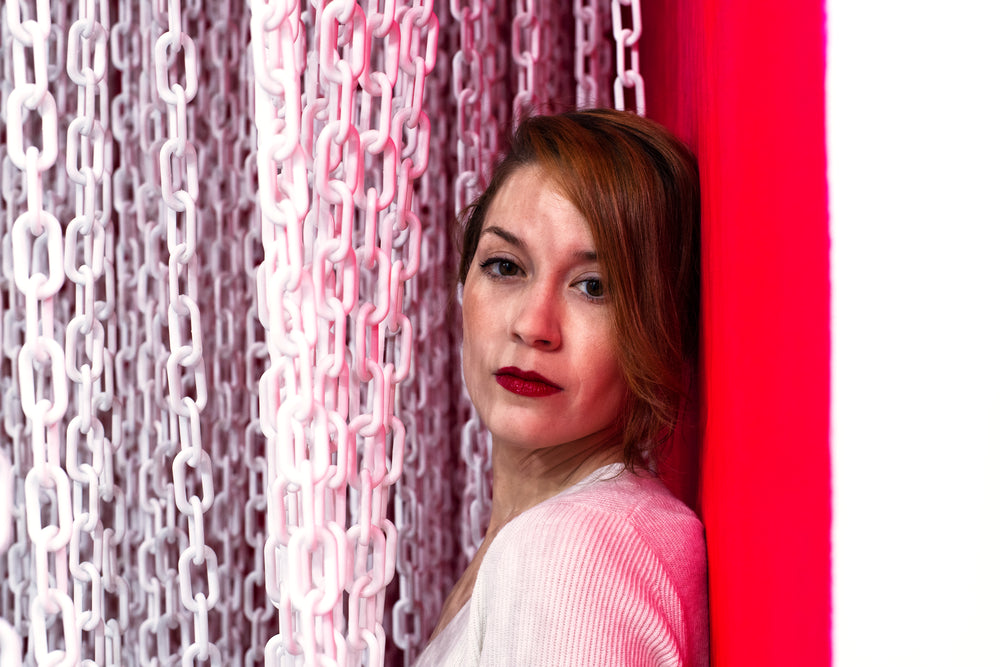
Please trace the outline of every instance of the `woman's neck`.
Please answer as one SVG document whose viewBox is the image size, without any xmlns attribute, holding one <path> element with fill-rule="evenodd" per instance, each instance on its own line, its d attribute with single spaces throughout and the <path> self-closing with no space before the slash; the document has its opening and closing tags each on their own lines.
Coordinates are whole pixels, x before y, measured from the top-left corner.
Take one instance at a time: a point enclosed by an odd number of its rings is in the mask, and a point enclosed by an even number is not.
<svg viewBox="0 0 1000 667">
<path fill-rule="evenodd" d="M 437 636 L 470 598 L 485 553 L 501 528 L 522 512 L 555 495 L 583 479 L 604 465 L 625 460 L 622 448 L 609 445 L 606 437 L 597 445 L 582 446 L 578 443 L 537 450 L 519 448 L 494 440 L 493 445 L 493 499 L 490 520 L 484 539 L 466 570 L 460 578 L 445 602 L 439 622 L 431 637 Z"/>
<path fill-rule="evenodd" d="M 495 441 L 493 445 L 493 494 L 491 515 L 488 532 L 495 532 L 512 519 L 524 511 L 572 486 L 603 466 L 624 460 L 623 449 L 617 446 L 609 446 L 605 443 L 590 448 L 568 447 L 556 447 L 537 450 L 518 448 Z"/>
</svg>

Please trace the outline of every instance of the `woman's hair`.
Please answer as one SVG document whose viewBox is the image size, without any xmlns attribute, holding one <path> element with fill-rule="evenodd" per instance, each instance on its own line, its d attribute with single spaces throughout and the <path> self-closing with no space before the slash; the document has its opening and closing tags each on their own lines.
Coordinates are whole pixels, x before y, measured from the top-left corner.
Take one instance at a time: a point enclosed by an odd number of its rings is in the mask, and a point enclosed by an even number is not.
<svg viewBox="0 0 1000 667">
<path fill-rule="evenodd" d="M 541 168 L 564 197 L 582 214 L 592 233 L 612 313 L 618 356 L 628 388 L 626 408 L 619 418 L 618 431 L 625 445 L 625 462 L 631 468 L 650 465 L 650 457 L 668 439 L 677 423 L 682 402 L 688 396 L 698 347 L 700 190 L 696 159 L 688 148 L 656 123 L 632 113 L 598 109 L 523 119 L 510 141 L 510 149 L 496 167 L 487 189 L 463 213 L 459 236 L 460 254 L 459 281 L 464 283 L 474 256 L 488 210 L 499 189 L 516 170 L 529 165 Z"/>
</svg>

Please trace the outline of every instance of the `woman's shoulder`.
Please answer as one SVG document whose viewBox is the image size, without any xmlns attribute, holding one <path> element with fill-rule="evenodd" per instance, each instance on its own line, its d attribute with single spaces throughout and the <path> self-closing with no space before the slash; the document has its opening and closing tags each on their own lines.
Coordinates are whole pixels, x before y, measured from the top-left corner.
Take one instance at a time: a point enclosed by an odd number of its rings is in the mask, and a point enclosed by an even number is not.
<svg viewBox="0 0 1000 667">
<path fill-rule="evenodd" d="M 497 558 L 515 556 L 519 562 L 536 562 L 543 557 L 554 564 L 566 559 L 577 563 L 582 559 L 615 562 L 622 558 L 642 557 L 646 560 L 656 559 L 669 576 L 676 576 L 678 567 L 685 572 L 702 570 L 705 557 L 704 530 L 696 514 L 673 495 L 659 479 L 619 469 L 595 476 L 521 514 L 503 529 L 491 547 Z"/>
<path fill-rule="evenodd" d="M 604 467 L 564 493 L 552 498 L 553 504 L 573 505 L 585 508 L 601 510 L 605 513 L 620 515 L 625 513 L 643 518 L 650 513 L 663 520 L 700 523 L 695 513 L 686 505 L 672 494 L 664 483 L 651 473 L 643 471 L 631 472 L 619 464 Z"/>
<path fill-rule="evenodd" d="M 488 640 L 482 651 L 506 655 L 516 647 L 530 647 L 523 660 L 501 664 L 610 664 L 705 665 L 702 655 L 707 655 L 704 534 L 700 521 L 657 480 L 622 472 L 585 482 L 522 513 L 500 531 L 484 557 L 471 604 Z M 539 660 L 539 651 L 553 659 Z"/>
<path fill-rule="evenodd" d="M 703 526 L 696 514 L 669 491 L 662 481 L 648 473 L 634 473 L 616 466 L 600 471 L 568 491 L 540 504 L 525 514 L 525 522 L 543 530 L 555 524 L 564 526 L 567 520 L 595 527 L 599 526 L 622 530 L 653 542 L 671 544 L 686 543 L 692 538 L 703 542 Z"/>
</svg>

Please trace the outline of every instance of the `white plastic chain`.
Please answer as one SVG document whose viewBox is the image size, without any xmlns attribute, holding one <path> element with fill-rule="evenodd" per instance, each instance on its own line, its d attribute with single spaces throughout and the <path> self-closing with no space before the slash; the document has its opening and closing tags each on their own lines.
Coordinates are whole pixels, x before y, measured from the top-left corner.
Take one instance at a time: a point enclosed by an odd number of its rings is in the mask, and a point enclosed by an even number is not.
<svg viewBox="0 0 1000 667">
<path fill-rule="evenodd" d="M 511 58 L 516 67 L 517 86 L 513 102 L 513 116 L 515 123 L 535 111 L 539 111 L 545 83 L 539 85 L 536 81 L 536 69 L 547 64 L 541 60 L 541 28 L 538 23 L 540 19 L 536 12 L 536 0 L 516 0 L 515 5 L 516 9 L 511 25 Z"/>
<path fill-rule="evenodd" d="M 38 15 L 23 14 L 19 3 L 6 4 L 4 46 L 10 44 L 13 86 L 4 104 L 7 137 L 5 157 L 12 163 L 6 175 L 19 181 L 8 186 L 24 195 L 23 201 L 16 195 L 11 202 L 16 213 L 5 239 L 10 245 L 6 253 L 16 292 L 7 294 L 8 306 L 23 314 L 23 323 L 6 322 L 5 341 L 21 343 L 12 369 L 17 375 L 17 389 L 5 394 L 4 417 L 17 405 L 8 399 L 19 396 L 21 413 L 5 419 L 14 440 L 12 448 L 15 474 L 11 512 L 16 516 L 15 536 L 27 531 L 27 539 L 14 546 L 10 558 L 14 603 L 21 613 L 16 616 L 4 615 L 18 623 L 17 633 L 29 640 L 33 653 L 42 664 L 74 665 L 80 661 L 80 619 L 74 607 L 69 569 L 70 541 L 84 531 L 74 531 L 73 484 L 64 461 L 66 416 L 69 400 L 66 355 L 59 324 L 64 322 L 57 297 L 65 281 L 65 238 L 56 211 L 61 199 L 59 171 L 58 102 L 49 83 L 60 69 L 50 69 L 49 56 L 56 42 L 49 3 L 39 1 L 33 8 Z M 0 634 L 5 643 L 0 654 L 4 660 L 16 662 L 20 657 L 20 642 L 12 642 L 9 625 Z M 92 406 L 80 406 L 86 414 Z"/>
<path fill-rule="evenodd" d="M 453 454 L 456 437 L 454 410 L 457 391 L 451 358 L 454 327 L 451 311 L 451 246 L 447 223 L 453 212 L 452 181 L 445 177 L 454 167 L 452 152 L 440 149 L 450 143 L 456 132 L 449 65 L 439 54 L 437 66 L 425 81 L 423 110 L 428 116 L 435 149 L 430 151 L 426 175 L 414 184 L 414 208 L 420 211 L 424 226 L 419 271 L 403 287 L 404 308 L 411 318 L 413 334 L 410 378 L 400 386 L 399 413 L 406 427 L 408 442 L 400 479 L 395 490 L 393 519 L 398 531 L 397 552 L 398 598 L 392 608 L 390 632 L 398 655 L 387 650 L 386 665 L 412 664 L 436 623 L 453 578 L 455 507 L 452 472 L 457 468 Z M 449 20 L 449 12 L 441 11 L 438 46 L 457 43 L 459 23 Z"/>
<path fill-rule="evenodd" d="M 608 50 L 603 48 L 604 44 L 602 38 L 610 11 L 609 3 L 599 0 L 573 0 L 573 14 L 575 21 L 574 75 L 576 83 L 576 105 L 581 108 L 609 105 L 611 88 L 600 83 L 608 80 L 610 63 Z"/>
<path fill-rule="evenodd" d="M 114 211 L 114 236 L 109 235 L 106 243 L 113 254 L 113 270 L 109 268 L 109 279 L 113 274 L 116 308 L 108 333 L 108 351 L 113 357 L 114 394 L 112 426 L 110 430 L 112 461 L 105 462 L 115 470 L 112 498 L 114 520 L 106 529 L 105 554 L 110 582 L 105 591 L 106 628 L 110 646 L 105 664 L 138 664 L 138 629 L 146 610 L 144 593 L 151 587 L 139 581 L 135 557 L 146 533 L 150 535 L 146 544 L 154 544 L 153 523 L 147 520 L 147 511 L 153 501 L 135 493 L 126 497 L 126 489 L 148 491 L 148 485 L 139 485 L 140 472 L 149 468 L 141 463 L 149 456 L 155 424 L 151 415 L 144 414 L 143 405 L 153 406 L 144 399 L 157 384 L 151 371 L 147 371 L 145 381 L 139 381 L 138 368 L 149 368 L 149 363 L 139 364 L 140 350 L 149 350 L 149 343 L 143 344 L 141 320 L 149 305 L 140 302 L 136 287 L 142 259 L 138 217 L 146 215 L 145 201 L 152 200 L 157 191 L 151 183 L 143 190 L 140 169 L 143 153 L 140 146 L 138 84 L 141 62 L 138 44 L 129 39 L 140 19 L 130 3 L 118 6 L 118 17 L 110 30 L 108 56 L 111 70 L 120 76 L 119 90 L 112 99 L 110 132 L 114 138 L 118 157 L 112 166 L 112 207 Z"/>
<path fill-rule="evenodd" d="M 266 568 L 269 598 L 278 606 L 281 632 L 266 645 L 268 664 L 382 664 L 386 644 L 382 620 L 386 589 L 395 571 L 396 529 L 386 516 L 390 490 L 401 476 L 406 443 L 406 425 L 397 413 L 397 388 L 411 373 L 412 324 L 404 308 L 404 285 L 418 272 L 421 256 L 421 224 L 412 207 L 413 183 L 428 167 L 431 123 L 421 108 L 425 80 L 436 59 L 437 19 L 429 2 L 397 7 L 396 2 L 333 3 L 298 13 L 299 2 L 271 3 L 251 1 L 259 180 L 264 252 L 259 281 L 260 318 L 266 329 L 270 365 L 261 380 L 261 423 L 268 442 L 269 487 Z"/>
<path fill-rule="evenodd" d="M 452 87 L 457 109 L 457 147 L 458 167 L 454 186 L 455 204 L 454 214 L 468 206 L 485 187 L 497 150 L 499 125 L 507 120 L 498 117 L 498 111 L 505 110 L 506 105 L 497 105 L 494 100 L 503 98 L 503 89 L 498 86 L 506 69 L 504 58 L 498 56 L 499 41 L 496 37 L 504 16 L 498 12 L 497 2 L 472 1 L 467 3 L 452 1 L 450 14 L 459 27 L 459 45 L 452 62 Z M 472 559 L 485 534 L 489 519 L 491 503 L 491 468 L 488 436 L 473 410 L 467 395 L 463 391 L 461 398 L 461 459 L 464 464 L 464 485 L 462 497 L 462 519 L 459 523 L 463 565 Z"/>
<path fill-rule="evenodd" d="M 116 628 L 107 626 L 104 591 L 118 587 L 112 560 L 103 557 L 115 535 L 112 525 L 106 527 L 102 515 L 106 501 L 114 501 L 112 449 L 104 427 L 111 410 L 114 391 L 111 357 L 106 346 L 107 332 L 114 314 L 114 291 L 111 272 L 113 235 L 108 233 L 111 214 L 111 140 L 107 128 L 110 120 L 108 86 L 108 38 L 110 27 L 107 2 L 81 0 L 67 35 L 66 69 L 77 91 L 76 117 L 68 124 L 64 166 L 75 191 L 75 216 L 67 223 L 65 235 L 65 273 L 75 287 L 75 311 L 66 328 L 66 373 L 74 385 L 75 413 L 66 428 L 66 467 L 73 484 L 73 526 L 69 553 L 70 571 L 74 581 L 73 592 L 80 632 L 81 661 L 99 665 L 115 662 L 106 652 L 109 644 L 114 652 L 118 649 Z"/>
<path fill-rule="evenodd" d="M 167 211 L 159 169 L 159 155 L 167 139 L 164 119 L 166 109 L 156 90 L 155 40 L 166 28 L 166 16 L 148 4 L 124 3 L 119 6 L 119 20 L 111 30 L 112 62 L 121 73 L 121 90 L 113 102 L 113 127 L 120 156 L 114 175 L 114 203 L 119 231 L 116 261 L 120 315 L 118 322 L 120 351 L 115 366 L 123 417 L 121 447 L 139 449 L 130 457 L 134 463 L 123 470 L 122 489 L 134 489 L 135 498 L 118 497 L 119 503 L 132 501 L 126 511 L 125 536 L 119 552 L 129 586 L 118 593 L 119 608 L 129 611 L 122 620 L 122 658 L 145 666 L 182 653 L 190 646 L 190 625 L 179 602 L 178 563 L 185 533 L 177 527 L 177 510 L 172 495 L 170 462 L 177 449 L 176 424 L 169 407 L 164 365 L 171 352 L 168 346 L 168 286 L 165 253 Z"/>
<path fill-rule="evenodd" d="M 230 113 L 248 115 L 235 73 L 243 58 L 249 22 L 231 21 L 224 3 L 214 5 L 224 16 L 214 19 L 197 3 L 178 4 L 85 0 L 75 3 L 2 3 L 1 95 L 7 142 L 0 144 L 3 202 L 0 289 L 3 354 L 0 358 L 3 428 L 0 444 L 0 573 L 1 585 L 0 664 L 219 664 L 222 652 L 251 664 L 261 655 L 272 607 L 249 585 L 257 561 L 263 590 L 263 553 L 246 561 L 241 544 L 260 535 L 252 514 L 244 531 L 244 508 L 251 503 L 251 466 L 218 472 L 207 465 L 208 460 L 243 460 L 243 431 L 251 423 L 247 363 L 242 354 L 251 294 L 246 263 L 233 243 L 250 223 L 255 190 L 246 195 L 238 170 L 199 172 L 199 165 L 243 165 L 250 146 L 247 124 L 229 123 Z M 217 331 L 212 337 L 213 368 L 206 369 L 196 320 L 204 311 L 206 284 Z M 205 528 L 217 473 L 226 487 L 214 501 L 227 509 L 227 522 Z M 215 149 L 199 156 L 195 136 L 207 137 L 209 121 L 217 128 Z M 224 619 L 212 619 L 209 613 L 224 584 L 228 587 Z M 199 439 L 202 407 L 211 414 L 213 428 Z M 216 567 L 211 556 L 221 544 L 224 565 Z M 199 273 L 196 245 L 211 275 Z M 196 95 L 199 80 L 206 82 L 211 95 Z M 205 401 L 208 378 L 212 377 L 213 401 Z"/>
<path fill-rule="evenodd" d="M 219 600 L 220 588 L 217 555 L 206 543 L 206 514 L 212 509 L 215 497 L 212 460 L 202 443 L 201 414 L 209 401 L 198 299 L 199 276 L 197 263 L 199 180 L 198 153 L 189 124 L 195 116 L 187 109 L 198 93 L 199 53 L 184 21 L 189 12 L 198 17 L 197 8 L 187 5 L 183 14 L 180 0 L 167 0 L 165 17 L 154 8 L 154 17 L 159 18 L 155 38 L 153 56 L 156 93 L 166 109 L 166 139 L 158 148 L 161 201 L 160 218 L 164 221 L 167 257 L 166 310 L 169 351 L 165 363 L 168 394 L 167 425 L 173 441 L 164 454 L 171 462 L 174 503 L 186 522 L 185 545 L 180 550 L 177 571 L 181 606 L 193 616 L 193 639 L 181 648 L 183 664 L 192 664 L 195 659 L 218 661 L 222 658 L 209 636 L 209 613 Z"/>
<path fill-rule="evenodd" d="M 451 90 L 456 105 L 457 123 L 457 169 L 455 211 L 460 210 L 469 204 L 485 186 L 498 148 L 499 134 L 508 121 L 507 105 L 502 103 L 509 95 L 506 83 L 508 47 L 499 39 L 499 31 L 506 13 L 504 5 L 494 0 L 450 0 L 451 17 L 457 26 L 458 44 L 451 62 Z"/>
<path fill-rule="evenodd" d="M 640 0 L 612 0 L 612 25 L 615 47 L 616 76 L 614 82 L 614 103 L 616 109 L 634 109 L 640 116 L 645 114 L 644 80 L 639 72 L 639 57 L 638 42 L 642 32 Z M 631 101 L 626 99 L 626 90 L 633 94 Z"/>
</svg>

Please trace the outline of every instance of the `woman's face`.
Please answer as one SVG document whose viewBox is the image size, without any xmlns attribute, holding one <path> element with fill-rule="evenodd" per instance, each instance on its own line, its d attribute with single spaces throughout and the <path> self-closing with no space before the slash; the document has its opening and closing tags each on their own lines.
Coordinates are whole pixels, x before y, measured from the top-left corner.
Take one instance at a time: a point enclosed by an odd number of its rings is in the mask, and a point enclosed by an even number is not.
<svg viewBox="0 0 1000 667">
<path fill-rule="evenodd" d="M 463 290 L 463 370 L 470 397 L 496 444 L 534 450 L 565 445 L 577 451 L 607 439 L 626 395 L 626 385 L 616 356 L 612 332 L 612 315 L 589 227 L 580 213 L 552 187 L 538 167 L 523 167 L 510 176 L 491 203 Z"/>
</svg>

